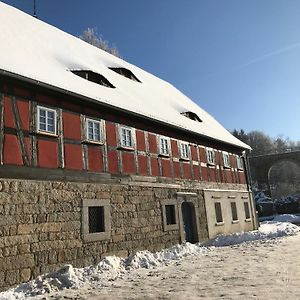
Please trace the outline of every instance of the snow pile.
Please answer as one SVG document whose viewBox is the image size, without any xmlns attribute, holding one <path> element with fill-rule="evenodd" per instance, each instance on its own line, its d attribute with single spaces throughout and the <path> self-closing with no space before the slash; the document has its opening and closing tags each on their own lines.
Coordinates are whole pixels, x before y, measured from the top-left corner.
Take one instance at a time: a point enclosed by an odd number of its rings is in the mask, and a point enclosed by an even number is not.
<svg viewBox="0 0 300 300">
<path fill-rule="evenodd" d="M 293 235 L 300 232 L 300 228 L 297 226 L 288 222 L 264 221 L 266 222 L 261 223 L 259 230 L 251 231 L 250 232 L 236 233 L 229 235 L 225 236 L 221 235 L 212 240 L 205 243 L 205 246 L 216 246 L 216 247 L 233 245 L 240 244 L 244 242 L 254 241 L 266 239 L 271 239 L 286 236 Z"/>
<path fill-rule="evenodd" d="M 248 232 L 232 234 L 227 236 L 219 236 L 214 239 L 204 243 L 193 244 L 185 243 L 154 253 L 147 251 L 141 251 L 133 255 L 126 258 L 120 258 L 113 256 L 106 257 L 98 265 L 81 268 L 74 268 L 70 265 L 67 265 L 55 272 L 40 276 L 33 281 L 20 285 L 16 288 L 0 293 L 0 300 L 24 299 L 27 297 L 33 297 L 49 293 L 53 293 L 66 288 L 78 289 L 84 286 L 91 286 L 95 285 L 99 287 L 108 285 L 110 281 L 121 278 L 125 275 L 129 275 L 134 270 L 142 268 L 153 268 L 166 265 L 192 255 L 200 255 L 212 250 L 206 246 L 224 246 L 238 244 L 249 241 L 268 239 L 285 236 L 293 235 L 300 231 L 300 227 L 286 222 L 264 222 L 261 226 L 259 230 Z"/>
<path fill-rule="evenodd" d="M 258 192 L 255 196 L 254 198 L 256 203 L 271 203 L 273 202 L 271 198 L 267 196 L 262 192 Z"/>
<path fill-rule="evenodd" d="M 274 216 L 274 217 L 273 221 L 282 222 L 289 222 L 295 224 L 300 224 L 300 215 L 288 214 L 284 214 L 282 215 L 278 215 Z"/>
</svg>

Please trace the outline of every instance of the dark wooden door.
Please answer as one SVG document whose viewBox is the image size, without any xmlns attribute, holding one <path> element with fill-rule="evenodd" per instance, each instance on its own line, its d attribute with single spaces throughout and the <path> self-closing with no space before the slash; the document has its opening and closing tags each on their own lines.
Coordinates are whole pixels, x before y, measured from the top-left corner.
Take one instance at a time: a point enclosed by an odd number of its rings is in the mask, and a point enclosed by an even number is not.
<svg viewBox="0 0 300 300">
<path fill-rule="evenodd" d="M 198 242 L 197 233 L 196 223 L 195 214 L 195 208 L 192 202 L 183 202 L 181 208 L 182 212 L 183 224 L 185 235 L 185 239 L 187 242 L 194 243 Z"/>
</svg>

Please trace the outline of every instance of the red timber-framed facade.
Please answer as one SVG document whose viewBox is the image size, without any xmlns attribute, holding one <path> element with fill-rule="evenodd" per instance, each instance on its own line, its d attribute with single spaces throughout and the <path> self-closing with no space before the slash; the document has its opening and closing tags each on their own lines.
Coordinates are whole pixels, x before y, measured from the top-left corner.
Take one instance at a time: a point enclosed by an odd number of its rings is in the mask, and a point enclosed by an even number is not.
<svg viewBox="0 0 300 300">
<path fill-rule="evenodd" d="M 60 38 L 60 43 L 73 44 L 74 60 L 80 61 L 82 49 L 87 49 L 91 56 L 100 57 L 108 66 L 100 66 L 94 71 L 72 70 L 67 64 L 49 74 L 49 81 L 34 64 L 29 74 L 12 61 L 14 72 L 8 62 L 11 56 L 0 47 L 0 252 L 5 254 L 0 260 L 0 279 L 0 289 L 33 279 L 40 274 L 55 270 L 66 263 L 81 266 L 96 263 L 106 255 L 113 254 L 125 256 L 144 249 L 155 251 L 185 241 L 195 243 L 218 235 L 256 229 L 256 216 L 247 175 L 244 153 L 248 146 L 235 139 L 204 112 L 174 88 L 134 66 L 102 52 L 39 21 L 22 14 L 0 3 L 0 15 L 6 23 L 15 18 L 19 19 L 11 26 L 20 26 L 22 34 L 32 38 L 30 27 L 40 28 Z M 158 105 L 151 112 L 151 88 L 163 92 L 153 93 L 153 101 L 172 112 L 160 118 Z M 146 111 L 131 109 L 125 105 L 127 101 L 141 101 Z M 44 50 L 39 53 L 47 63 L 41 67 L 52 68 L 52 58 Z M 46 34 L 36 34 L 31 41 L 47 47 L 48 43 L 40 42 Z M 105 102 L 91 96 L 94 92 L 109 98 Z M 23 45 L 22 52 L 29 48 L 28 55 L 32 53 L 31 45 Z M 58 47 L 60 57 L 64 56 L 64 47 Z M 210 124 L 219 131 L 219 135 L 210 129 Z M 202 126 L 207 126 L 207 132 L 202 132 Z M 130 98 L 125 96 L 131 92 L 135 95 Z M 55 81 L 57 77 L 62 78 L 62 83 Z M 179 110 L 174 112 L 174 107 L 182 106 Z M 166 101 L 160 94 L 169 96 Z M 110 68 L 111 64 L 122 67 Z M 71 84 L 68 90 L 64 85 Z M 157 109 L 158 117 L 153 116 Z M 173 102 L 169 106 L 169 97 Z"/>
</svg>

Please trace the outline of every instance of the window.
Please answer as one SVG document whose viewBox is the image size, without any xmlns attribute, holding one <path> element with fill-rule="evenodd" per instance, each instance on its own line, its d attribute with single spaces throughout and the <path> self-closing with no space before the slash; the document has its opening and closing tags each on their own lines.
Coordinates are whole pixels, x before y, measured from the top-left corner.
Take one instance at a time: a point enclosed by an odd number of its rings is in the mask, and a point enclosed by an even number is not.
<svg viewBox="0 0 300 300">
<path fill-rule="evenodd" d="M 159 154 L 167 156 L 169 155 L 169 142 L 168 138 L 162 137 L 160 137 L 159 150 Z"/>
<path fill-rule="evenodd" d="M 229 168 L 230 166 L 230 158 L 228 153 L 227 152 L 223 152 L 223 164 L 225 168 Z"/>
<path fill-rule="evenodd" d="M 83 199 L 82 204 L 82 229 L 83 237 L 84 241 L 92 241 L 105 240 L 110 239 L 111 235 L 111 223 L 110 208 L 110 204 L 109 200 L 95 199 Z"/>
<path fill-rule="evenodd" d="M 219 202 L 215 202 L 215 211 L 216 219 L 216 223 L 223 223 L 222 211 L 221 207 L 221 203 Z"/>
<path fill-rule="evenodd" d="M 37 130 L 40 132 L 52 134 L 56 134 L 57 113 L 56 110 L 39 106 L 37 106 Z"/>
<path fill-rule="evenodd" d="M 122 147 L 129 148 L 133 148 L 134 146 L 133 139 L 132 128 L 125 127 L 121 126 L 123 127 L 120 127 L 120 146 Z"/>
<path fill-rule="evenodd" d="M 99 121 L 94 120 L 90 119 L 86 119 L 86 128 L 87 140 L 95 142 L 101 142 L 102 140 L 102 133 L 101 122 Z"/>
<path fill-rule="evenodd" d="M 243 170 L 243 160 L 241 156 L 237 156 L 237 168 L 241 170 Z"/>
<path fill-rule="evenodd" d="M 175 209 L 175 205 L 165 205 L 166 222 L 166 225 L 171 225 L 176 224 L 176 218 Z"/>
<path fill-rule="evenodd" d="M 141 82 L 131 71 L 125 68 L 120 68 L 110 67 L 112 68 L 108 68 L 115 72 L 125 77 L 137 82 Z"/>
<path fill-rule="evenodd" d="M 109 88 L 115 88 L 105 77 L 97 73 L 87 70 L 72 70 L 71 72 L 76 75 L 87 80 Z"/>
<path fill-rule="evenodd" d="M 185 111 L 187 112 L 182 112 L 181 114 L 186 117 L 194 121 L 201 122 L 202 122 L 202 121 L 196 113 L 189 111 Z"/>
<path fill-rule="evenodd" d="M 246 220 L 247 220 L 251 219 L 250 215 L 249 204 L 248 202 L 244 202 L 245 216 Z"/>
<path fill-rule="evenodd" d="M 215 157 L 214 150 L 209 148 L 206 150 L 207 158 L 207 163 L 211 165 L 214 165 L 215 163 Z"/>
<path fill-rule="evenodd" d="M 189 147 L 188 143 L 181 142 L 180 145 L 180 151 L 181 159 L 189 159 Z"/>
<path fill-rule="evenodd" d="M 88 207 L 88 215 L 89 229 L 89 233 L 105 232 L 104 219 L 104 207 L 102 206 L 90 206 L 92 207 Z"/>
<path fill-rule="evenodd" d="M 231 202 L 231 206 L 232 218 L 233 223 L 234 221 L 238 221 L 237 211 L 236 202 Z"/>
<path fill-rule="evenodd" d="M 164 231 L 173 230 L 178 230 L 179 228 L 178 215 L 177 203 L 175 199 L 164 199 L 166 200 L 162 200 L 161 206 L 163 221 L 163 225 Z"/>
</svg>

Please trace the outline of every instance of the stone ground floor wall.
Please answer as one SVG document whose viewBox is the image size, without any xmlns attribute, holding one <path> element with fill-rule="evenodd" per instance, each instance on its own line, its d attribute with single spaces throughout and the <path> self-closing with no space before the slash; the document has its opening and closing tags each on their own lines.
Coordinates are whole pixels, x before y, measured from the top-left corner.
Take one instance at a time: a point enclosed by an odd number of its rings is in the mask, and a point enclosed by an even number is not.
<svg viewBox="0 0 300 300">
<path fill-rule="evenodd" d="M 43 273 L 53 271 L 67 263 L 80 267 L 96 263 L 105 256 L 113 254 L 124 256 L 130 255 L 139 250 L 157 251 L 185 240 L 184 218 L 180 209 L 182 202 L 189 202 L 189 207 L 195 209 L 194 216 L 195 235 L 196 241 L 209 238 L 203 188 L 209 188 L 246 189 L 243 185 L 214 185 L 208 186 L 204 183 L 196 185 L 183 183 L 179 184 L 165 183 L 142 182 L 135 180 L 124 181 L 119 179 L 114 182 L 104 183 L 89 183 L 25 180 L 0 179 L 0 289 L 3 290 L 9 287 L 34 278 Z M 105 220 L 103 232 L 97 233 L 89 233 L 89 206 L 94 208 L 98 206 L 103 207 L 102 216 Z M 175 219 L 170 223 L 166 214 L 166 205 L 174 205 Z"/>
</svg>

